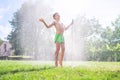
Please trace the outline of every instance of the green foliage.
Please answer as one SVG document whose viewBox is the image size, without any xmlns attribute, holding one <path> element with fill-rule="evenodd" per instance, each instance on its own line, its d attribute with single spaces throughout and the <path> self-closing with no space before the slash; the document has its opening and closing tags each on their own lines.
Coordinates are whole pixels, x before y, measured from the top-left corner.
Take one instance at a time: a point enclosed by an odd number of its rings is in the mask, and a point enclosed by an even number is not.
<svg viewBox="0 0 120 80">
<path fill-rule="evenodd" d="M 120 14 L 117 19 L 113 22 L 112 23 L 113 26 L 115 30 L 113 32 L 114 42 L 119 43 L 120 43 Z"/>
<path fill-rule="evenodd" d="M 113 21 L 111 28 L 110 26 L 106 26 L 108 27 L 101 29 L 100 32 L 98 27 L 97 30 L 98 30 L 100 34 L 99 35 L 97 34 L 95 35 L 100 36 L 98 38 L 94 39 L 95 37 L 93 39 L 91 38 L 87 43 L 87 48 L 86 48 L 88 51 L 88 60 L 92 60 L 105 61 L 120 61 L 120 53 L 119 55 L 120 51 L 120 25 L 119 27 L 120 20 L 120 16 L 118 16 L 118 17 L 115 21 L 114 23 Z"/>
<path fill-rule="evenodd" d="M 22 54 L 22 50 L 20 42 L 20 37 L 19 37 L 21 33 L 20 32 L 21 25 L 19 24 L 22 24 L 18 22 L 20 22 L 20 16 L 18 15 L 19 11 L 17 12 L 15 12 L 14 15 L 14 19 L 11 19 L 13 20 L 8 22 L 12 25 L 12 30 L 10 34 L 9 34 L 7 38 L 12 45 L 12 49 L 16 50 L 15 51 L 15 53 L 13 54 L 17 55 L 21 55 Z"/>
<path fill-rule="evenodd" d="M 4 40 L 0 39 L 0 45 L 4 42 L 2 41 Z"/>
</svg>

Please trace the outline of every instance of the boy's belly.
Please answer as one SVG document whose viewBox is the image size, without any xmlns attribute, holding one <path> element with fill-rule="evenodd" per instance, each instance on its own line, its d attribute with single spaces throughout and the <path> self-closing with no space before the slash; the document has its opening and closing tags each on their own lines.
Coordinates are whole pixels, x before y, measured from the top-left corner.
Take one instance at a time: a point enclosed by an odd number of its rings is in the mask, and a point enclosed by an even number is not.
<svg viewBox="0 0 120 80">
<path fill-rule="evenodd" d="M 56 33 L 59 34 L 63 34 L 64 32 L 64 30 L 56 30 Z"/>
<path fill-rule="evenodd" d="M 57 34 L 63 34 L 65 32 L 63 31 L 56 31 Z"/>
</svg>

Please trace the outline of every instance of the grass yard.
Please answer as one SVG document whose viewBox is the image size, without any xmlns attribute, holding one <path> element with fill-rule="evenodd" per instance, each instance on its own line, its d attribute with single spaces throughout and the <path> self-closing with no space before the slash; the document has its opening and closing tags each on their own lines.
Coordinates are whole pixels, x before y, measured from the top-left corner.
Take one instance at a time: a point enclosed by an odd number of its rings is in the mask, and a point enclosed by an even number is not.
<svg viewBox="0 0 120 80">
<path fill-rule="evenodd" d="M 55 68 L 54 66 L 54 62 L 50 61 L 46 62 L 36 61 L 15 61 L 4 60 L 0 61 L 0 80 L 120 80 L 120 62 L 64 62 L 64 67 L 60 68 L 61 67 Z"/>
</svg>

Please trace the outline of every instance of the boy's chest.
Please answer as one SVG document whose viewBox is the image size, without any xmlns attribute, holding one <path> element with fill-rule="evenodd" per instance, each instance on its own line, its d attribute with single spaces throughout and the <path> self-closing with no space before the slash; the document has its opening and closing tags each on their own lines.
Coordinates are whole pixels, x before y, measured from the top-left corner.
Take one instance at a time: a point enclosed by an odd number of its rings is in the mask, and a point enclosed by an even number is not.
<svg viewBox="0 0 120 80">
<path fill-rule="evenodd" d="M 64 27 L 63 23 L 56 23 L 55 27 L 56 26 L 58 28 L 63 29 Z"/>
</svg>

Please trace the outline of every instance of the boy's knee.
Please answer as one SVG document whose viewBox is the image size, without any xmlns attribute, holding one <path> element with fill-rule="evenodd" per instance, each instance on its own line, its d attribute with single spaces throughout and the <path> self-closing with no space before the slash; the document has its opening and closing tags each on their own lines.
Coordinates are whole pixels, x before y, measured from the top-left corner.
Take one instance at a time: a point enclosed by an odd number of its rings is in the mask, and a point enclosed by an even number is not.
<svg viewBox="0 0 120 80">
<path fill-rule="evenodd" d="M 56 52 L 59 52 L 60 49 L 56 49 Z"/>
<path fill-rule="evenodd" d="M 56 51 L 59 51 L 60 49 L 60 47 L 56 47 Z"/>
<path fill-rule="evenodd" d="M 65 48 L 62 48 L 62 52 L 66 51 L 65 50 Z"/>
</svg>

